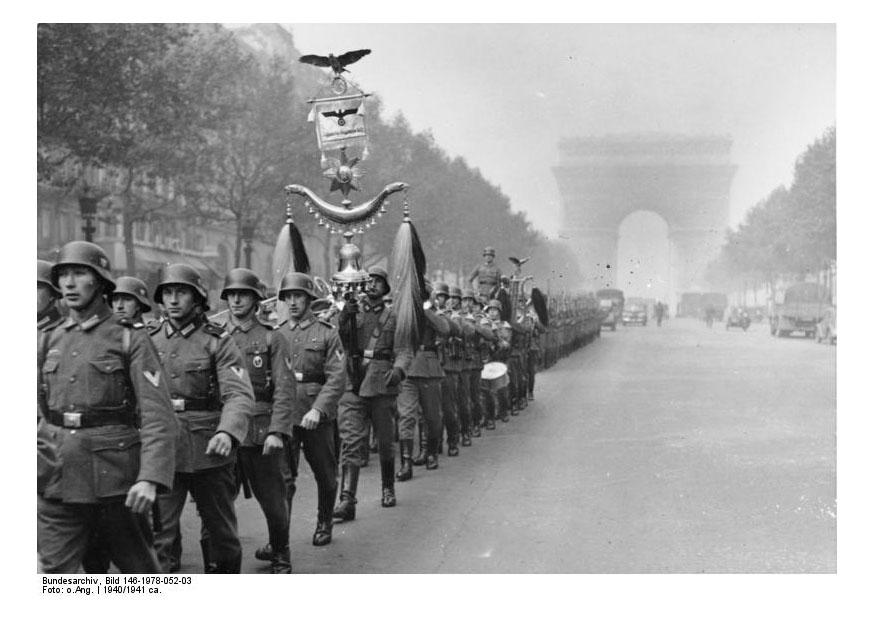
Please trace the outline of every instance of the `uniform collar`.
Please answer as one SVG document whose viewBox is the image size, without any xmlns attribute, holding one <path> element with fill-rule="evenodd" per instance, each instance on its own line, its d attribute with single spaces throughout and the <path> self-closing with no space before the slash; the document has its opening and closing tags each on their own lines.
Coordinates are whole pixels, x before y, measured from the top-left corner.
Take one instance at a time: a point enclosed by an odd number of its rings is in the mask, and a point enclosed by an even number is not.
<svg viewBox="0 0 875 620">
<path fill-rule="evenodd" d="M 294 331 L 297 328 L 304 330 L 308 328 L 316 319 L 313 313 L 308 310 L 307 314 L 303 317 L 301 321 L 296 322 L 291 318 L 288 319 L 289 328 Z"/>
<path fill-rule="evenodd" d="M 384 302 L 381 300 L 377 303 L 372 305 L 368 301 L 364 301 L 362 305 L 365 312 L 381 313 L 385 306 Z"/>
<path fill-rule="evenodd" d="M 174 327 L 170 319 L 167 319 L 165 323 L 165 333 L 168 338 L 172 337 L 174 334 L 178 333 L 181 337 L 186 338 L 196 331 L 201 322 L 201 316 L 197 314 L 194 318 L 179 328 Z"/>
<path fill-rule="evenodd" d="M 112 312 L 108 306 L 101 303 L 91 316 L 80 322 L 76 321 L 71 314 L 61 326 L 67 330 L 77 326 L 83 331 L 89 331 L 112 316 Z"/>
<path fill-rule="evenodd" d="M 229 333 L 233 333 L 238 330 L 244 333 L 246 333 L 252 329 L 256 322 L 253 315 L 251 313 L 246 319 L 239 321 L 230 315 L 224 326 Z"/>
</svg>

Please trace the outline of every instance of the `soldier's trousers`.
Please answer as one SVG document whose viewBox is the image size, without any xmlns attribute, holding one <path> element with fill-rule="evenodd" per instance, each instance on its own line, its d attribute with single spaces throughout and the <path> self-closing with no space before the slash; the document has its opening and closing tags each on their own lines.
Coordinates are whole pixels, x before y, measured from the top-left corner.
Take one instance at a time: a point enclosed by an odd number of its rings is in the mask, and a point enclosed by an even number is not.
<svg viewBox="0 0 875 620">
<path fill-rule="evenodd" d="M 537 350 L 528 350 L 526 361 L 527 363 L 527 388 L 528 394 L 533 394 L 535 383 L 535 376 L 537 369 L 539 353 Z"/>
<path fill-rule="evenodd" d="M 511 400 L 511 404 L 522 395 L 526 396 L 522 386 L 524 381 L 520 357 L 517 355 L 512 355 L 508 360 L 509 389 L 509 393 Z"/>
<path fill-rule="evenodd" d="M 289 544 L 289 503 L 287 482 L 283 474 L 283 462 L 287 456 L 283 452 L 275 453 L 268 456 L 262 454 L 263 446 L 247 446 L 238 448 L 238 465 L 242 474 L 247 480 L 253 495 L 261 507 L 266 519 L 270 544 L 275 551 L 286 549 Z"/>
<path fill-rule="evenodd" d="M 297 467 L 301 450 L 303 449 L 304 456 L 312 471 L 317 485 L 317 517 L 319 521 L 331 521 L 337 492 L 337 459 L 335 455 L 335 447 L 334 426 L 333 422 L 322 422 L 316 428 L 309 430 L 297 425 L 293 426 L 293 433 L 291 447 L 291 460 L 294 465 L 293 470 L 293 477 L 297 476 Z M 294 497 L 295 487 L 294 478 L 291 484 L 290 497 Z"/>
<path fill-rule="evenodd" d="M 179 522 L 188 493 L 194 498 L 198 512 L 209 535 L 211 560 L 215 563 L 218 573 L 240 573 L 242 551 L 237 532 L 237 521 L 234 503 L 237 490 L 237 483 L 234 471 L 234 462 L 223 466 L 190 473 L 176 472 L 171 493 L 158 496 L 161 521 L 161 528 L 155 539 L 158 558 L 164 571 L 168 571 L 173 553 L 174 540 L 179 527 Z"/>
<path fill-rule="evenodd" d="M 341 439 L 341 465 L 354 465 L 360 467 L 364 465 L 364 456 L 369 448 L 370 427 L 373 426 L 381 461 L 394 461 L 394 418 L 396 397 L 392 395 L 383 395 L 371 397 L 362 397 L 349 390 L 344 393 L 339 402 L 338 420 Z"/>
<path fill-rule="evenodd" d="M 468 377 L 468 371 L 462 371 L 458 373 L 457 396 L 456 400 L 460 431 L 464 435 L 470 435 L 472 422 L 471 423 L 472 411 L 470 384 Z"/>
<path fill-rule="evenodd" d="M 98 537 L 110 560 L 124 573 L 154 573 L 162 571 L 153 547 L 152 533 L 147 516 L 134 513 L 124 505 L 124 498 L 99 504 L 75 504 L 38 497 L 38 553 L 43 573 L 74 573 L 78 571 L 90 543 Z"/>
<path fill-rule="evenodd" d="M 497 418 L 507 418 L 509 407 L 508 387 L 504 387 L 494 391 L 489 389 L 481 388 L 480 392 L 484 410 L 485 419 L 494 421 Z"/>
<path fill-rule="evenodd" d="M 470 423 L 471 427 L 480 426 L 483 419 L 483 408 L 480 385 L 480 379 L 481 371 L 478 369 L 472 369 L 462 372 L 463 381 L 466 386 L 469 399 L 470 409 Z"/>
<path fill-rule="evenodd" d="M 442 432 L 441 385 L 441 378 L 435 377 L 408 377 L 401 382 L 399 394 L 397 398 L 397 406 L 399 414 L 399 438 L 403 440 L 413 440 L 416 421 L 420 411 L 425 422 L 428 451 L 436 455 Z"/>
<path fill-rule="evenodd" d="M 459 414 L 458 409 L 460 373 L 455 371 L 445 371 L 445 376 L 441 381 L 441 406 L 443 417 L 443 425 L 446 430 L 447 438 L 448 445 L 457 445 L 459 437 Z"/>
</svg>

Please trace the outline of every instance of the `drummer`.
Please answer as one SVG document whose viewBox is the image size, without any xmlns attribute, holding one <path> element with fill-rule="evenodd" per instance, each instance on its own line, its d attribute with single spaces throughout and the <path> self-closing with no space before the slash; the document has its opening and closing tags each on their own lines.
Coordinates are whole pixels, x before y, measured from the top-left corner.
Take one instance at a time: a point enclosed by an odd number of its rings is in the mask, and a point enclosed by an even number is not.
<svg viewBox="0 0 875 620">
<path fill-rule="evenodd" d="M 487 315 L 482 321 L 483 326 L 491 329 L 494 338 L 488 351 L 487 363 L 482 371 L 483 379 L 481 383 L 481 396 L 487 429 L 494 428 L 494 420 L 496 416 L 504 422 L 508 422 L 508 413 L 510 408 L 507 381 L 499 379 L 502 375 L 506 378 L 507 368 L 506 364 L 510 353 L 510 325 L 505 321 L 501 321 L 501 301 L 494 299 L 489 301 L 486 307 Z M 495 372 L 495 376 L 491 377 L 492 381 L 487 381 L 487 377 L 493 373 L 487 371 Z M 494 371 L 503 367 L 504 373 Z M 501 383 L 505 384 L 501 387 L 497 387 Z"/>
</svg>

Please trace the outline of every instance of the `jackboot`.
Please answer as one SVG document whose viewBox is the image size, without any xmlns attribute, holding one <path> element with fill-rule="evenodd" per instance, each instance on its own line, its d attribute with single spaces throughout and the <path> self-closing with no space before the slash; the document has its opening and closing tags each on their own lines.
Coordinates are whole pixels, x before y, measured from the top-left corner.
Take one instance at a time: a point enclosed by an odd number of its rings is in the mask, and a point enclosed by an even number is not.
<svg viewBox="0 0 875 620">
<path fill-rule="evenodd" d="M 290 557 L 290 551 L 287 546 L 285 549 L 274 553 L 271 562 L 271 574 L 292 574 L 292 567 Z"/>
<path fill-rule="evenodd" d="M 359 466 L 350 464 L 342 466 L 342 479 L 341 486 L 340 501 L 333 511 L 333 519 L 341 522 L 354 520 L 356 511 L 355 506 L 357 502 L 356 497 L 357 487 L 359 475 Z"/>
<path fill-rule="evenodd" d="M 315 546 L 323 546 L 329 544 L 332 539 L 333 522 L 330 519 L 325 521 L 318 521 L 313 537 L 312 544 Z"/>
<path fill-rule="evenodd" d="M 381 461 L 382 499 L 380 504 L 384 507 L 392 507 L 396 505 L 396 499 L 394 489 L 394 457 L 393 459 Z"/>
<path fill-rule="evenodd" d="M 416 457 L 412 459 L 412 465 L 417 466 L 421 466 L 426 464 L 426 456 L 428 451 L 427 446 L 427 439 L 424 434 L 420 427 L 419 434 L 419 453 Z"/>
<path fill-rule="evenodd" d="M 212 561 L 210 555 L 210 546 L 209 539 L 201 539 L 200 543 L 205 574 L 215 574 L 219 572 L 217 563 Z"/>
<path fill-rule="evenodd" d="M 481 427 L 479 423 L 474 425 L 473 424 L 471 436 L 475 438 L 477 438 L 481 437 Z"/>
<path fill-rule="evenodd" d="M 439 442 L 439 438 L 430 438 L 428 444 L 428 448 L 426 462 L 426 469 L 431 470 L 438 468 L 438 458 L 437 445 Z"/>
<path fill-rule="evenodd" d="M 461 438 L 461 444 L 463 447 L 467 447 L 472 445 L 471 438 L 471 436 L 467 433 L 462 433 Z"/>
<path fill-rule="evenodd" d="M 270 543 L 266 543 L 266 544 L 256 550 L 254 554 L 256 559 L 263 561 L 272 561 L 273 555 L 274 555 L 272 547 Z"/>
<path fill-rule="evenodd" d="M 399 442 L 401 466 L 400 469 L 395 476 L 397 481 L 406 481 L 412 479 L 412 462 L 413 440 L 400 440 Z"/>
<path fill-rule="evenodd" d="M 451 441 L 448 440 L 448 444 L 447 455 L 449 457 L 454 457 L 459 455 L 459 450 L 457 442 L 455 440 Z"/>
</svg>

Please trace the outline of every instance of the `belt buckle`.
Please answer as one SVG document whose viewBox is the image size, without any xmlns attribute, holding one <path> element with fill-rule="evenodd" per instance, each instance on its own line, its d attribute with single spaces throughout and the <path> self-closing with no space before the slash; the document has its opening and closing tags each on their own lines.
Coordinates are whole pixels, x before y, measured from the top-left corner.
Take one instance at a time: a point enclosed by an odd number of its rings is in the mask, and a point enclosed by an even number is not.
<svg viewBox="0 0 875 620">
<path fill-rule="evenodd" d="M 82 424 L 82 413 L 76 412 L 63 412 L 63 426 L 66 428 L 81 428 Z"/>
<path fill-rule="evenodd" d="M 295 372 L 294 374 L 296 381 L 301 382 L 303 381 L 303 373 L 301 372 Z"/>
<path fill-rule="evenodd" d="M 373 359 L 374 355 L 374 350 L 369 350 L 367 349 L 363 351 L 363 358 L 366 359 Z"/>
<path fill-rule="evenodd" d="M 171 399 L 171 403 L 175 412 L 181 412 L 185 410 L 185 399 Z"/>
</svg>

